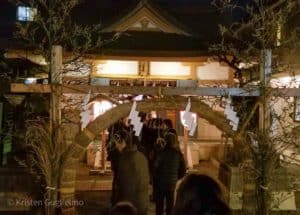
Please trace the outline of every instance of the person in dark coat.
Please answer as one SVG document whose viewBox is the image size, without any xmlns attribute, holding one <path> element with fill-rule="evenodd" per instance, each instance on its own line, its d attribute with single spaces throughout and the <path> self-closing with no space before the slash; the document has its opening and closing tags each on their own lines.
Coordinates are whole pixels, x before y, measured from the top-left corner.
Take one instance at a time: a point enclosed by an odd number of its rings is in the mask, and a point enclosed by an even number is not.
<svg viewBox="0 0 300 215">
<path fill-rule="evenodd" d="M 111 208 L 110 215 L 138 215 L 137 210 L 130 202 L 121 202 L 117 203 L 112 209 Z"/>
<path fill-rule="evenodd" d="M 164 119 L 162 123 L 163 134 L 166 135 L 164 134 L 171 133 L 175 133 L 173 134 L 177 135 L 177 131 L 173 128 L 173 124 L 171 119 Z"/>
<path fill-rule="evenodd" d="M 156 215 L 163 215 L 164 207 L 164 201 L 166 198 L 166 214 L 171 215 L 174 201 L 174 193 L 176 186 L 177 181 L 184 176 L 186 171 L 186 167 L 183 155 L 179 149 L 179 144 L 177 140 L 177 135 L 171 133 L 167 133 L 165 137 L 166 144 L 164 149 L 158 154 L 154 162 L 154 169 L 153 182 L 155 199 L 156 209 Z"/>
<path fill-rule="evenodd" d="M 120 151 L 121 154 L 118 160 L 117 168 L 114 176 L 115 178 L 115 187 L 113 201 L 113 205 L 119 202 L 123 201 L 127 201 L 131 203 L 135 206 L 137 210 L 139 215 L 147 215 L 148 203 L 148 196 L 149 174 L 147 159 L 142 153 L 138 151 L 136 145 L 132 144 L 132 137 L 130 133 L 123 130 L 119 130 L 121 131 L 115 133 L 113 138 L 116 144 L 116 148 Z"/>
<path fill-rule="evenodd" d="M 125 132 L 129 131 L 130 128 L 129 127 L 125 122 L 126 122 L 125 119 L 120 119 L 120 120 L 110 127 L 108 129 L 109 134 L 108 139 L 106 146 L 107 154 L 108 154 L 107 159 L 107 160 L 111 162 L 111 170 L 115 173 L 117 168 L 118 162 L 118 160 L 120 156 L 120 152 L 116 147 L 114 139 L 113 141 L 114 134 L 120 131 L 125 131 Z M 115 191 L 115 177 L 113 177 L 112 186 L 112 191 L 111 204 L 114 200 L 113 199 L 115 195 L 114 193 Z"/>
<path fill-rule="evenodd" d="M 121 119 L 118 121 L 110 127 L 108 129 L 109 134 L 106 146 L 107 154 L 108 154 L 107 159 L 107 160 L 111 162 L 111 168 L 114 173 L 116 169 L 120 152 L 115 148 L 115 142 L 113 141 L 112 140 L 113 135 L 120 130 L 129 131 L 129 127 L 125 124 L 125 120 L 123 119 Z"/>
<path fill-rule="evenodd" d="M 226 204 L 222 190 L 219 184 L 212 178 L 205 175 L 191 174 L 186 176 L 180 184 L 177 191 L 176 200 L 174 208 L 174 215 L 230 215 L 231 213 L 229 206 Z"/>
</svg>

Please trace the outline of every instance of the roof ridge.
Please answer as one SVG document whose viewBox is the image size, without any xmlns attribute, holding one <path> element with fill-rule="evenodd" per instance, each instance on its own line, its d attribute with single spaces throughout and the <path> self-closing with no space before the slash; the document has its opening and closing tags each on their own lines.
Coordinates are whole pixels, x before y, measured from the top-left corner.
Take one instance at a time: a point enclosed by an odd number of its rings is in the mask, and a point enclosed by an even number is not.
<svg viewBox="0 0 300 215">
<path fill-rule="evenodd" d="M 108 26 L 103 29 L 105 31 L 111 28 L 115 28 L 112 26 L 115 26 L 123 20 L 121 19 L 128 19 L 138 13 L 144 8 L 145 8 L 151 13 L 159 19 L 166 23 L 170 23 L 170 24 L 181 32 L 185 35 L 188 36 L 192 35 L 190 30 L 188 30 L 187 26 L 186 26 L 181 23 L 174 17 L 152 2 L 148 0 L 139 0 L 134 8 L 121 18 L 117 21 Z"/>
<path fill-rule="evenodd" d="M 143 4 L 147 4 L 148 2 L 148 0 L 140 0 L 140 3 Z"/>
<path fill-rule="evenodd" d="M 154 9 L 156 13 L 157 12 L 162 15 L 163 18 L 175 25 L 179 28 L 183 30 L 188 33 L 189 36 L 193 35 L 193 34 L 189 28 L 181 22 L 174 16 L 167 11 L 156 4 L 148 0 L 140 0 L 146 2 L 146 5 L 149 5 L 150 9 Z"/>
</svg>

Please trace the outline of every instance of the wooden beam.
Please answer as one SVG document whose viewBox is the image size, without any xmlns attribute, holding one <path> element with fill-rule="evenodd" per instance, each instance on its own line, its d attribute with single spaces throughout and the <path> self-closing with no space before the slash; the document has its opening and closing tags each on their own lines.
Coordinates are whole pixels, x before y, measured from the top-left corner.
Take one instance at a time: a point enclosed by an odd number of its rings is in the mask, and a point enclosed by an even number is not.
<svg viewBox="0 0 300 215">
<path fill-rule="evenodd" d="M 228 88 L 206 87 L 154 87 L 132 86 L 103 86 L 81 85 L 62 85 L 62 92 L 65 93 L 86 94 L 91 90 L 92 93 L 124 94 L 132 94 L 155 95 L 177 96 L 181 95 L 200 96 L 224 96 L 228 95 L 235 96 L 260 96 L 260 92 L 259 87 L 245 88 Z M 51 89 L 50 85 L 40 84 L 34 84 L 28 85 L 20 83 L 12 83 L 11 86 L 11 93 L 50 93 Z M 300 96 L 300 88 L 276 88 L 272 89 L 272 95 L 280 97 L 286 96 L 291 97 L 296 96 Z"/>
<path fill-rule="evenodd" d="M 201 87 L 154 87 L 132 86 L 101 86 L 79 85 L 63 85 L 63 93 L 88 93 L 90 89 L 94 93 L 99 93 L 122 94 L 132 94 L 155 95 L 164 95 L 168 96 L 177 95 L 183 95 L 206 96 L 225 96 L 229 94 L 235 96 L 259 96 L 260 94 L 258 88 L 247 89 L 235 88 L 223 88 Z"/>
<path fill-rule="evenodd" d="M 22 59 L 26 59 L 36 64 L 43 66 L 47 65 L 45 58 L 42 55 L 38 54 L 34 54 L 34 51 L 28 51 L 12 49 L 8 49 L 6 52 L 6 53 L 5 57 L 9 59 L 19 58 Z"/>
<path fill-rule="evenodd" d="M 225 96 L 229 95 L 234 96 L 259 96 L 260 94 L 259 88 L 251 88 L 247 89 L 237 88 L 224 88 L 204 87 L 164 87 L 166 88 L 162 88 L 162 95 L 166 95 L 170 96 L 175 95 L 184 95 L 205 96 Z"/>
<path fill-rule="evenodd" d="M 141 50 L 137 51 L 127 50 L 118 50 L 118 54 L 114 53 L 102 55 L 94 54 L 84 54 L 83 56 L 85 61 L 88 62 L 100 60 L 125 60 L 148 61 L 170 61 L 191 62 L 206 62 L 209 56 L 210 55 L 205 55 L 199 51 L 173 51 L 171 52 L 166 50 L 164 51 L 157 51 Z M 34 50 L 30 51 L 19 50 L 13 49 L 8 49 L 6 57 L 9 58 L 25 58 L 33 62 L 41 65 L 45 65 L 45 58 L 40 55 L 34 54 Z M 63 60 L 67 61 L 75 58 L 72 52 L 64 52 Z"/>
<path fill-rule="evenodd" d="M 47 84 L 26 84 L 28 85 L 21 83 L 13 83 L 10 85 L 10 89 L 12 93 L 51 93 L 51 86 Z"/>
<path fill-rule="evenodd" d="M 85 53 L 84 58 L 90 61 L 99 60 L 124 60 L 147 61 L 171 61 L 176 62 L 174 61 L 185 62 L 206 62 L 209 57 L 206 53 L 202 53 L 199 51 L 171 51 L 173 52 L 167 51 L 157 51 L 141 50 L 137 51 L 127 50 L 118 50 L 118 53 L 114 53 L 114 51 L 110 51 L 110 53 L 106 52 L 106 55 L 86 54 Z"/>
<path fill-rule="evenodd" d="M 153 87 L 133 86 L 103 86 L 83 85 L 63 85 L 63 93 L 83 93 L 83 94 L 87 93 L 91 90 L 92 93 L 99 93 L 118 94 L 134 94 L 153 95 L 158 95 L 159 91 L 159 87 Z"/>
<path fill-rule="evenodd" d="M 262 85 L 261 95 L 260 99 L 261 101 L 259 105 L 259 129 L 264 132 L 268 130 L 270 130 L 269 129 L 271 125 L 271 121 L 270 116 L 271 118 L 270 102 L 270 98 L 267 93 L 267 89 L 269 88 L 270 84 L 270 80 L 272 65 L 272 52 L 270 49 L 266 49 L 261 51 L 260 66 L 260 82 Z"/>
<path fill-rule="evenodd" d="M 57 45 L 53 46 L 52 45 L 51 54 L 51 83 L 60 84 L 62 83 L 62 47 Z"/>
</svg>

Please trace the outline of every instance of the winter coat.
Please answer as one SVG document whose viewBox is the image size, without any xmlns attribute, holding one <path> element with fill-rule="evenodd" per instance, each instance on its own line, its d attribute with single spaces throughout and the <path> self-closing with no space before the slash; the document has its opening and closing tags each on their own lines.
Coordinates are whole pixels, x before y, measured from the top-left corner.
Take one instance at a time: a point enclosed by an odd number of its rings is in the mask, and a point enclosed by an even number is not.
<svg viewBox="0 0 300 215">
<path fill-rule="evenodd" d="M 166 148 L 158 154 L 154 162 L 154 186 L 157 188 L 165 190 L 170 190 L 175 189 L 176 183 L 177 181 L 185 175 L 186 169 L 184 158 L 181 152 L 178 150 L 174 148 Z"/>
<path fill-rule="evenodd" d="M 115 175 L 115 193 L 113 199 L 114 203 L 122 201 L 128 201 L 132 203 L 137 209 L 139 214 L 143 215 L 147 211 L 149 199 L 148 193 L 149 177 L 149 173 L 147 160 L 145 156 L 141 152 L 137 151 L 136 146 L 130 149 L 126 148 L 124 150 L 119 158 L 117 168 Z"/>
</svg>

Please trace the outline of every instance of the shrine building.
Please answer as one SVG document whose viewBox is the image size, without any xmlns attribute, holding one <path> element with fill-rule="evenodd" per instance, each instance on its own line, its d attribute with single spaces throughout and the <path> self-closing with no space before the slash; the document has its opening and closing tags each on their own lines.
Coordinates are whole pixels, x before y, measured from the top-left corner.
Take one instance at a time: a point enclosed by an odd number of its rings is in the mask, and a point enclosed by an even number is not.
<svg viewBox="0 0 300 215">
<path fill-rule="evenodd" d="M 1 163 L 5 168 L 16 164 L 13 158 L 15 154 L 24 153 L 17 144 L 21 137 L 13 137 L 14 132 L 25 133 L 25 119 L 35 116 L 54 117 L 49 112 L 51 105 L 50 98 L 54 88 L 47 72 L 48 66 L 58 65 L 60 73 L 57 85 L 60 90 L 60 108 L 57 113 L 61 114 L 60 121 L 63 128 L 67 144 L 75 144 L 74 148 L 78 155 L 76 168 L 65 170 L 61 178 L 65 178 L 60 191 L 63 199 L 74 198 L 77 194 L 92 191 L 107 191 L 111 189 L 110 163 L 106 160 L 107 154 L 105 146 L 109 136 L 108 128 L 119 120 L 128 116 L 134 102 L 137 102 L 137 111 L 149 114 L 153 118 L 170 119 L 177 133 L 189 170 L 196 171 L 201 163 L 208 166 L 203 171 L 216 177 L 221 177 L 228 192 L 228 200 L 234 209 L 241 210 L 242 203 L 238 199 L 241 192 L 239 185 L 233 185 L 238 191 L 234 194 L 232 186 L 227 180 L 228 175 L 219 175 L 220 164 L 229 157 L 233 149 L 232 139 L 235 135 L 239 125 L 237 120 L 232 124 L 225 113 L 226 105 L 231 95 L 253 98 L 260 96 L 259 90 L 245 91 L 239 87 L 240 82 L 234 69 L 214 56 L 210 50 L 211 46 L 220 42 L 219 25 L 232 22 L 233 17 L 219 11 L 209 1 L 189 0 L 187 5 L 184 1 L 144 0 L 122 0 L 118 1 L 100 0 L 87 0 L 74 8 L 72 16 L 77 23 L 84 25 L 100 24 L 99 37 L 102 41 L 101 46 L 87 51 L 75 61 L 64 63 L 73 57 L 73 53 L 56 46 L 53 53 L 61 53 L 54 57 L 55 63 L 47 62 L 45 57 L 13 36 L 13 31 L 16 20 L 24 23 L 33 21 L 37 11 L 27 5 L 14 6 L 8 3 L 0 7 L 0 43 L 1 59 L 9 65 L 9 69 L 0 67 L 4 71 L 9 71 L 13 76 L 8 85 L 3 86 L 0 104 L 1 120 L 13 122 L 4 124 L 5 129 L 10 133 L 1 146 Z M 190 104 L 195 127 L 194 131 L 189 133 L 184 120 L 185 107 Z M 299 127 L 300 117 L 300 97 L 294 98 L 294 123 Z M 291 75 L 284 73 L 278 73 L 270 78 L 276 86 L 275 77 L 284 86 L 285 82 Z M 245 77 L 250 85 L 256 87 L 259 80 L 259 74 L 250 73 Z M 300 82 L 300 70 L 296 70 L 296 84 L 298 89 Z M 74 208 L 66 208 L 66 214 L 74 214 Z M 297 197 L 293 193 L 292 202 Z M 290 208 L 296 208 L 295 202 Z"/>
</svg>

